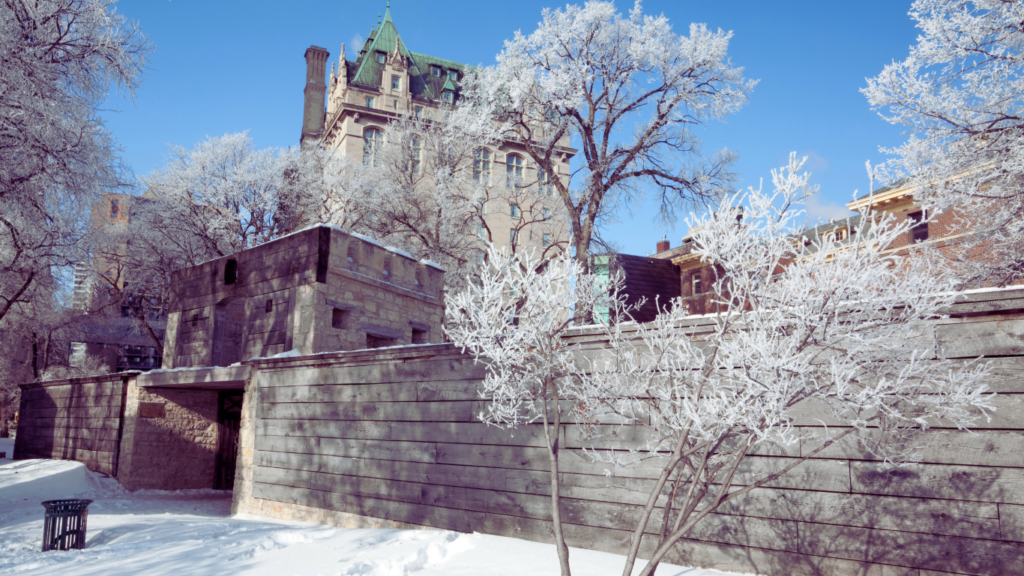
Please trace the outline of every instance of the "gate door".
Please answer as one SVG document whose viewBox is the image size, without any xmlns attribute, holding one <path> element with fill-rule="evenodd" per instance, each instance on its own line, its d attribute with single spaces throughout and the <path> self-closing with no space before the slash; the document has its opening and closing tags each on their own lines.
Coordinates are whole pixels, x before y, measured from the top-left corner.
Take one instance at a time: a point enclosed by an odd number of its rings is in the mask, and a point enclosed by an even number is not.
<svg viewBox="0 0 1024 576">
<path fill-rule="evenodd" d="M 226 390 L 219 393 L 218 423 L 218 437 L 215 479 L 215 489 L 226 490 L 233 489 L 238 446 L 243 395 L 241 391 Z"/>
</svg>

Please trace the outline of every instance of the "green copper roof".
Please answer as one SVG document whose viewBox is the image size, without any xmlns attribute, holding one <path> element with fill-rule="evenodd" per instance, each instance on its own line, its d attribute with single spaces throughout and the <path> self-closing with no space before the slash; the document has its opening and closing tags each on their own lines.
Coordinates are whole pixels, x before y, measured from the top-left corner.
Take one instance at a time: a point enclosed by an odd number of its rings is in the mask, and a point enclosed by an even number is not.
<svg viewBox="0 0 1024 576">
<path fill-rule="evenodd" d="M 457 86 L 449 79 L 447 70 L 456 70 L 462 73 L 468 66 L 456 62 L 409 51 L 402 40 L 392 20 L 389 7 L 378 29 L 372 30 L 359 53 L 356 62 L 352 63 L 346 61 L 349 83 L 375 88 L 384 85 L 383 73 L 385 65 L 378 61 L 377 53 L 384 53 L 386 58 L 392 54 L 397 46 L 399 53 L 406 58 L 409 66 L 410 92 L 414 96 L 431 100 L 439 100 L 444 90 L 457 90 Z M 433 67 L 439 68 L 441 73 L 437 76 L 433 75 Z"/>
</svg>

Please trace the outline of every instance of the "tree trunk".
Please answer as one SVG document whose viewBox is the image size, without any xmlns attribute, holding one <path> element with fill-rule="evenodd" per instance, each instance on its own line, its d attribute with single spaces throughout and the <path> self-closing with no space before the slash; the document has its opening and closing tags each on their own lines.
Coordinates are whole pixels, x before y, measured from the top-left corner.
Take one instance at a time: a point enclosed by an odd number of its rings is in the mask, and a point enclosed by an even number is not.
<svg viewBox="0 0 1024 576">
<path fill-rule="evenodd" d="M 543 422 L 547 444 L 550 464 L 550 472 L 552 519 L 552 527 L 561 570 L 561 576 L 571 576 L 571 571 L 569 563 L 569 550 L 565 542 L 560 513 L 560 491 L 558 459 L 559 451 L 560 414 L 558 394 L 550 394 L 549 397 L 553 397 L 554 415 L 553 430 L 553 437 L 548 419 L 548 407 L 546 403 L 543 408 Z M 549 390 L 556 385 L 550 381 L 547 385 Z"/>
<path fill-rule="evenodd" d="M 139 321 L 147 333 L 153 343 L 158 355 L 162 357 L 163 355 L 163 344 L 147 320 L 145 310 L 143 310 L 139 307 L 137 308 L 133 303 L 128 302 L 129 309 L 135 317 L 137 321 Z"/>
<path fill-rule="evenodd" d="M 8 423 L 9 414 L 8 409 L 9 401 L 6 397 L 0 400 L 0 438 L 10 438 L 10 431 Z M 8 456 L 13 458 L 13 454 Z"/>
<path fill-rule="evenodd" d="M 38 381 L 40 372 L 39 362 L 38 335 L 33 332 L 32 337 L 31 353 L 32 355 L 32 363 L 33 379 Z"/>
<path fill-rule="evenodd" d="M 592 274 L 593 270 L 590 251 L 590 236 L 585 234 L 575 239 L 575 243 L 576 259 L 580 266 L 583 274 Z M 589 300 L 581 295 L 577 300 L 577 306 L 574 319 L 576 326 L 593 324 L 593 309 L 589 307 L 578 304 Z"/>
</svg>

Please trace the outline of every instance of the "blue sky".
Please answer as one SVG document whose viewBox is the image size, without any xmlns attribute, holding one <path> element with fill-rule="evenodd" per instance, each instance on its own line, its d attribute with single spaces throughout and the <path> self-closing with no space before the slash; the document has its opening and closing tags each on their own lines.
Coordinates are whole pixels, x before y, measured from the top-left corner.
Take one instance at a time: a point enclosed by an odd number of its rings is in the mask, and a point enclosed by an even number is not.
<svg viewBox="0 0 1024 576">
<path fill-rule="evenodd" d="M 855 191 L 867 192 L 866 159 L 876 164 L 886 158 L 877 148 L 902 143 L 902 131 L 879 118 L 858 90 L 887 63 L 905 58 L 918 33 L 907 14 L 911 0 L 824 2 L 816 0 L 647 1 L 643 3 L 645 13 L 664 13 L 679 33 L 685 33 L 692 21 L 735 32 L 729 51 L 734 64 L 746 68 L 746 77 L 760 80 L 745 108 L 722 123 L 711 123 L 704 132 L 705 151 L 726 147 L 739 153 L 738 171 L 742 187 L 770 181 L 770 170 L 785 163 L 790 150 L 809 157 L 806 166 L 822 193 L 808 210 L 815 217 L 841 216 Z M 258 146 L 293 146 L 300 134 L 305 66 L 302 54 L 310 44 L 326 47 L 335 60 L 344 41 L 350 59 L 385 7 L 385 0 L 367 2 L 335 1 L 121 0 L 117 11 L 139 21 L 155 48 L 146 76 L 133 102 L 118 95 L 108 100 L 103 118 L 123 149 L 123 159 L 139 175 L 163 165 L 168 143 L 190 147 L 207 136 L 247 130 Z M 504 41 L 517 30 L 534 31 L 544 6 L 562 6 L 546 1 L 497 2 L 392 0 L 390 13 L 409 49 L 469 64 L 492 64 Z M 684 222 L 668 228 L 656 222 L 653 207 L 639 203 L 606 233 L 626 253 L 647 254 L 665 233 L 675 247 L 686 230 Z M 633 4 L 617 1 L 620 11 L 628 11 Z"/>
</svg>

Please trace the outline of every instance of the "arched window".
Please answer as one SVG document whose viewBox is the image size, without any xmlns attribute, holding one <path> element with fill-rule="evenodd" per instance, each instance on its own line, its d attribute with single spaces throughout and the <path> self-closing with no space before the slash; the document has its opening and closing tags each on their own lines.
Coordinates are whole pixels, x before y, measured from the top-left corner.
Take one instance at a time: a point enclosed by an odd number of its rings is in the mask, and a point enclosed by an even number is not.
<svg viewBox="0 0 1024 576">
<path fill-rule="evenodd" d="M 482 148 L 474 151 L 473 170 L 473 180 L 478 184 L 486 185 L 489 184 L 491 167 L 491 154 L 489 150 Z"/>
<path fill-rule="evenodd" d="M 383 134 L 381 130 L 376 128 L 368 128 L 364 130 L 363 163 L 366 165 L 380 166 L 383 146 Z"/>
<path fill-rule="evenodd" d="M 522 182 L 523 174 L 523 157 L 514 154 L 510 154 L 506 156 L 507 172 L 507 177 L 506 186 L 510 189 L 514 187 L 518 188 Z"/>
</svg>

